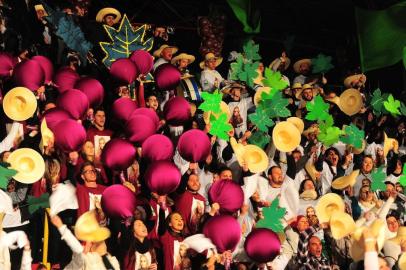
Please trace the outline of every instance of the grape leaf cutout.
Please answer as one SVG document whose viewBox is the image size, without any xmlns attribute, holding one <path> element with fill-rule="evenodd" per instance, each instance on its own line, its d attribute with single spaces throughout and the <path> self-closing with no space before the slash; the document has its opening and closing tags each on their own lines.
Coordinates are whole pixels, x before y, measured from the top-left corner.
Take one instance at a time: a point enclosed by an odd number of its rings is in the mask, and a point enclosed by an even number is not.
<svg viewBox="0 0 406 270">
<path fill-rule="evenodd" d="M 372 106 L 373 113 L 377 116 L 378 116 L 383 112 L 384 108 L 383 104 L 386 99 L 387 101 L 388 95 L 387 93 L 382 94 L 380 89 L 378 88 L 376 89 L 375 89 L 371 97 L 370 104 L 371 108 Z"/>
<path fill-rule="evenodd" d="M 103 25 L 111 41 L 112 42 L 100 42 L 100 47 L 106 54 L 102 61 L 109 68 L 113 62 L 120 58 L 128 58 L 132 52 L 136 50 L 141 49 L 148 51 L 152 49 L 153 43 L 153 36 L 145 40 L 147 29 L 147 25 L 143 25 L 135 30 L 132 26 L 126 14 L 125 13 L 118 29 L 116 29 L 107 25 Z"/>
<path fill-rule="evenodd" d="M 363 140 L 365 136 L 365 132 L 364 131 L 359 129 L 353 124 L 349 125 L 351 126 L 346 126 L 345 129 L 345 136 L 341 137 L 341 141 L 346 144 L 351 145 L 358 149 L 362 147 Z"/>
<path fill-rule="evenodd" d="M 246 58 L 252 61 L 256 61 L 261 59 L 261 57 L 259 54 L 259 45 L 255 44 L 256 43 L 252 40 L 248 40 L 243 47 L 243 49 L 245 57 Z"/>
<path fill-rule="evenodd" d="M 406 186 L 406 162 L 403 166 L 402 174 L 399 178 L 399 182 L 403 187 Z"/>
<path fill-rule="evenodd" d="M 262 110 L 267 114 L 269 118 L 282 117 L 287 117 L 291 115 L 291 114 L 290 110 L 285 107 L 289 104 L 289 100 L 285 98 L 283 98 L 282 94 L 283 93 L 279 91 L 274 94 L 273 95 L 271 99 L 267 98 L 263 100 L 258 104 L 257 109 Z"/>
<path fill-rule="evenodd" d="M 237 80 L 239 79 L 239 75 L 244 69 L 244 59 L 242 55 L 240 53 L 236 59 L 236 62 L 231 63 L 230 68 L 231 66 L 231 72 L 230 76 L 231 80 Z"/>
<path fill-rule="evenodd" d="M 32 214 L 36 211 L 41 208 L 49 208 L 49 194 L 47 193 L 43 193 L 40 197 L 28 196 L 27 202 L 28 204 L 28 210 L 30 214 Z"/>
<path fill-rule="evenodd" d="M 0 188 L 5 189 L 7 188 L 8 183 L 9 179 L 13 177 L 16 173 L 17 175 L 17 171 L 13 169 L 8 169 L 7 166 L 2 167 L 4 166 L 1 165 L 7 165 L 4 163 L 3 162 L 0 166 Z"/>
<path fill-rule="evenodd" d="M 399 110 L 400 105 L 400 101 L 393 98 L 392 94 L 390 94 L 387 100 L 383 103 L 386 110 L 390 113 L 395 116 L 401 114 Z"/>
<path fill-rule="evenodd" d="M 257 145 L 258 147 L 263 148 L 270 142 L 271 136 L 268 134 L 264 132 L 258 130 L 255 132 L 249 137 L 248 142 L 251 144 Z"/>
<path fill-rule="evenodd" d="M 386 191 L 386 186 L 384 182 L 385 182 L 386 177 L 386 173 L 383 172 L 383 166 L 381 166 L 373 172 L 371 174 L 372 181 L 371 186 L 371 190 L 375 192 L 375 191 L 379 190 L 382 191 Z"/>
<path fill-rule="evenodd" d="M 234 128 L 228 123 L 227 118 L 227 114 L 225 113 L 221 113 L 218 117 L 218 118 L 213 117 L 210 121 L 211 126 L 209 132 L 212 135 L 225 140 L 228 140 L 229 136 L 228 137 L 228 132 L 232 130 Z"/>
<path fill-rule="evenodd" d="M 318 54 L 316 58 L 311 59 L 312 63 L 312 71 L 314 74 L 321 73 L 325 73 L 335 67 L 331 64 L 332 58 L 331 56 L 327 56 L 323 54 Z"/>
<path fill-rule="evenodd" d="M 256 112 L 252 114 L 249 115 L 249 118 L 251 122 L 257 126 L 259 130 L 264 132 L 268 132 L 268 128 L 273 126 L 275 124 L 273 120 L 269 117 L 266 111 L 260 108 L 257 108 Z"/>
<path fill-rule="evenodd" d="M 282 90 L 286 88 L 288 86 L 288 82 L 282 79 L 282 76 L 280 72 L 275 72 L 273 71 L 269 68 L 265 68 L 264 77 L 263 81 L 262 81 L 264 85 L 265 86 L 278 90 Z"/>
<path fill-rule="evenodd" d="M 222 93 L 221 93 L 217 90 L 216 89 L 213 93 L 203 92 L 202 91 L 201 96 L 204 101 L 198 108 L 206 112 L 211 111 L 215 113 L 219 113 L 221 111 L 220 104 L 222 100 Z"/>
<path fill-rule="evenodd" d="M 324 102 L 323 98 L 319 95 L 317 95 L 313 101 L 314 102 L 307 102 L 306 104 L 306 108 L 308 112 L 305 118 L 308 120 L 326 120 L 329 116 L 328 109 L 329 111 L 329 106 L 328 104 Z"/>
<path fill-rule="evenodd" d="M 263 208 L 263 212 L 264 218 L 258 221 L 256 225 L 257 228 L 266 228 L 270 229 L 275 232 L 283 232 L 282 218 L 284 217 L 286 213 L 286 209 L 284 208 L 279 207 L 279 199 L 277 198 L 272 201 L 271 206 Z"/>
<path fill-rule="evenodd" d="M 327 147 L 333 144 L 338 142 L 340 137 L 344 132 L 342 130 L 335 126 L 330 126 L 325 129 L 325 132 L 320 132 L 317 137 L 318 140 L 323 143 Z"/>
<path fill-rule="evenodd" d="M 258 70 L 259 62 L 254 62 L 256 63 L 247 63 L 245 64 L 242 72 L 238 74 L 238 79 L 246 82 L 248 86 L 253 87 L 254 87 L 254 80 L 258 75 L 257 68 Z"/>
<path fill-rule="evenodd" d="M 332 127 L 334 125 L 334 121 L 332 116 L 330 114 L 325 121 L 320 121 L 319 124 L 319 129 L 321 133 L 325 133 L 327 132 L 327 128 Z"/>
</svg>

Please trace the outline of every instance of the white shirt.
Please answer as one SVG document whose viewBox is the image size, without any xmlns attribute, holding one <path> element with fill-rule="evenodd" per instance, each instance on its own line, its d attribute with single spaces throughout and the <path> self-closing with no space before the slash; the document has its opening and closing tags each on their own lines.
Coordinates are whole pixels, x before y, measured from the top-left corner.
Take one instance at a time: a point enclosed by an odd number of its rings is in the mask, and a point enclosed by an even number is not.
<svg viewBox="0 0 406 270">
<path fill-rule="evenodd" d="M 243 134 L 244 134 L 247 129 L 247 112 L 250 108 L 254 106 L 251 96 L 246 98 L 241 98 L 240 101 L 237 102 L 233 101 L 228 103 L 229 109 L 230 109 L 231 117 L 233 117 L 233 112 L 236 106 L 237 108 L 238 106 L 240 115 L 243 121 L 241 126 L 237 130 Z M 238 136 L 241 134 L 237 134 Z"/>
<path fill-rule="evenodd" d="M 157 67 L 163 64 L 168 63 L 169 63 L 168 61 L 163 58 L 158 58 L 156 62 L 155 62 L 153 66 L 153 70 L 155 71 Z"/>
<path fill-rule="evenodd" d="M 221 75 L 217 70 L 212 70 L 205 68 L 201 73 L 201 77 L 200 81 L 202 88 L 203 91 L 212 92 L 216 89 L 215 85 L 214 85 L 216 78 L 217 80 L 219 85 L 224 79 Z"/>
</svg>

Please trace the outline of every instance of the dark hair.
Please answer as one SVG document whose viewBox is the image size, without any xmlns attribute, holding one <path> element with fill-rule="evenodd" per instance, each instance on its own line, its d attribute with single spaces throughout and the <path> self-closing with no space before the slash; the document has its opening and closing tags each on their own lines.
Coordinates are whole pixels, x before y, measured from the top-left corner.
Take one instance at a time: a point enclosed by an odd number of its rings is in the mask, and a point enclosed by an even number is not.
<svg viewBox="0 0 406 270">
<path fill-rule="evenodd" d="M 272 170 L 275 168 L 277 168 L 281 169 L 282 168 L 278 165 L 273 165 L 275 166 L 270 167 L 267 173 L 267 175 L 268 175 L 272 174 Z"/>
<path fill-rule="evenodd" d="M 95 114 L 99 111 L 105 112 L 105 109 L 101 106 L 98 107 L 94 109 L 94 114 Z"/>
<path fill-rule="evenodd" d="M 224 164 L 221 164 L 218 166 L 217 173 L 220 174 L 225 171 L 227 170 L 232 171 L 231 168 L 230 168 Z"/>
<path fill-rule="evenodd" d="M 94 163 L 89 161 L 86 161 L 81 165 L 80 170 L 80 171 L 81 176 L 84 172 L 84 168 L 88 166 L 92 166 L 94 169 L 95 167 Z"/>
<path fill-rule="evenodd" d="M 335 153 L 338 157 L 338 163 L 336 164 L 340 164 L 342 159 L 341 160 L 341 156 L 338 150 L 335 147 L 332 147 L 328 148 L 325 152 L 325 157 L 324 155 L 325 160 L 327 158 L 330 151 L 336 152 Z M 329 161 L 327 159 L 326 162 L 330 165 L 331 165 Z"/>
<path fill-rule="evenodd" d="M 315 188 L 316 193 L 317 191 L 316 185 L 315 183 L 312 179 L 308 178 L 304 180 L 303 180 L 300 185 L 299 192 L 300 195 L 304 190 L 304 186 L 307 181 L 311 181 L 313 184 Z"/>
</svg>

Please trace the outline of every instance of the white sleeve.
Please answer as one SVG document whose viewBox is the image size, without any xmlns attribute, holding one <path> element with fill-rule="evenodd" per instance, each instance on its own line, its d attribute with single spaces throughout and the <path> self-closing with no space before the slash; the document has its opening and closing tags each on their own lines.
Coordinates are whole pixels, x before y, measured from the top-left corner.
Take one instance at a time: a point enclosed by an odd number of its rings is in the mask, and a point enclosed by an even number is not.
<svg viewBox="0 0 406 270">
<path fill-rule="evenodd" d="M 23 254 L 21 264 L 20 270 L 31 270 L 32 268 L 31 261 L 32 263 L 31 250 L 23 250 Z"/>
<path fill-rule="evenodd" d="M 367 270 L 379 270 L 379 266 L 378 255 L 376 251 L 369 251 L 364 253 L 364 269 Z"/>
<path fill-rule="evenodd" d="M 69 246 L 73 253 L 81 254 L 82 253 L 84 249 L 82 245 L 81 245 L 79 241 L 72 233 L 67 227 L 68 226 L 64 225 L 59 228 L 58 229 L 61 235 L 61 239 L 63 239 L 67 244 Z"/>
<path fill-rule="evenodd" d="M 201 73 L 201 77 L 200 81 L 202 89 L 202 91 L 211 91 L 214 84 L 214 77 L 209 75 L 211 74 L 210 73 L 203 70 Z"/>
<path fill-rule="evenodd" d="M 14 122 L 12 125 L 12 126 L 8 135 L 4 138 L 2 142 L 0 142 L 0 153 L 6 151 L 8 151 L 13 147 L 14 141 L 19 131 L 21 126 L 23 125 L 18 122 Z"/>
<path fill-rule="evenodd" d="M 385 202 L 380 209 L 378 213 L 378 218 L 386 221 L 386 217 L 389 212 L 391 206 L 394 202 L 394 198 L 393 197 L 389 197 Z"/>
</svg>

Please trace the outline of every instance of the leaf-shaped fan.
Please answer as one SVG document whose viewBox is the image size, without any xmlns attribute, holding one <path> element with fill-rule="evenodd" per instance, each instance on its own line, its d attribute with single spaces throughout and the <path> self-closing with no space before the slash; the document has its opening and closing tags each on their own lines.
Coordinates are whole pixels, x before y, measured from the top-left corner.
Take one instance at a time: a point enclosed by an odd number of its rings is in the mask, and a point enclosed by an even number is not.
<svg viewBox="0 0 406 270">
<path fill-rule="evenodd" d="M 384 183 L 386 178 L 386 174 L 383 170 L 383 166 L 381 166 L 373 172 L 371 173 L 372 181 L 371 186 L 371 190 L 375 192 L 375 191 L 379 190 L 382 191 L 386 191 L 386 184 Z"/>
<path fill-rule="evenodd" d="M 314 74 L 321 73 L 325 73 L 335 67 L 331 64 L 332 58 L 331 56 L 327 56 L 323 54 L 318 54 L 317 57 L 312 59 L 312 71 Z"/>
<path fill-rule="evenodd" d="M 270 229 L 275 232 L 283 232 L 282 218 L 284 217 L 286 213 L 286 209 L 284 208 L 279 207 L 279 199 L 277 198 L 273 200 L 273 201 L 269 207 L 263 208 L 263 211 L 264 219 L 259 220 L 256 225 L 257 228 L 266 228 Z"/>
</svg>

